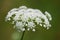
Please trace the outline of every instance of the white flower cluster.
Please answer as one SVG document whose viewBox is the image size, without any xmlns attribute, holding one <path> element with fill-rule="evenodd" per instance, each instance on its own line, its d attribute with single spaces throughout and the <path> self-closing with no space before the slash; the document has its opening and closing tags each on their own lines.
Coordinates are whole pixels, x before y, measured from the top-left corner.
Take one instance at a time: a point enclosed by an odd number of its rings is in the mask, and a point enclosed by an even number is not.
<svg viewBox="0 0 60 40">
<path fill-rule="evenodd" d="M 40 10 L 36 9 L 28 8 L 26 6 L 22 6 L 18 8 L 15 8 L 9 11 L 6 17 L 6 21 L 12 21 L 12 24 L 14 24 L 14 26 L 17 30 L 22 31 L 28 30 L 28 32 L 31 28 L 32 31 L 35 31 L 35 29 L 37 26 L 37 25 L 47 28 L 48 30 L 50 26 L 51 27 L 50 23 L 48 22 L 52 20 L 52 18 L 50 14 L 49 14 L 46 10 L 44 15 Z"/>
</svg>

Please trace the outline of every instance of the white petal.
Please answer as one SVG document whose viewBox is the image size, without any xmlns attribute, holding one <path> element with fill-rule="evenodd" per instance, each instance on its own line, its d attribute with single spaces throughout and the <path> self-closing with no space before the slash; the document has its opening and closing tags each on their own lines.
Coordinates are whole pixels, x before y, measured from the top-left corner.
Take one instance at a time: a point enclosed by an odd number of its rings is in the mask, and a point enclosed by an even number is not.
<svg viewBox="0 0 60 40">
<path fill-rule="evenodd" d="M 35 31 L 35 29 L 32 29 L 32 31 Z"/>
</svg>

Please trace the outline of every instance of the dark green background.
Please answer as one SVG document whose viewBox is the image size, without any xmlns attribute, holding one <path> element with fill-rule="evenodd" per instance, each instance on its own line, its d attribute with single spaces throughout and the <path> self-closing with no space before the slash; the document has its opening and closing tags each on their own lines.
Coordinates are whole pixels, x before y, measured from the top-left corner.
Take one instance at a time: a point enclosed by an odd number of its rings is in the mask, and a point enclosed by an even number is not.
<svg viewBox="0 0 60 40">
<path fill-rule="evenodd" d="M 7 12 L 13 8 L 18 8 L 20 6 L 25 5 L 25 6 L 37 9 L 41 10 L 44 14 L 45 11 L 48 11 L 52 16 L 53 20 L 51 21 L 52 27 L 48 30 L 47 30 L 44 28 L 38 28 L 37 27 L 36 32 L 28 31 L 30 32 L 26 31 L 24 35 L 23 40 L 60 40 L 60 1 L 58 0 L 0 0 L 0 40 L 20 40 L 20 39 L 22 35 L 22 31 L 21 33 L 17 32 L 14 28 L 13 30 L 13 25 L 9 24 L 11 23 L 5 22 L 5 18 L 7 14 Z M 15 39 L 12 38 L 13 35 Z"/>
</svg>

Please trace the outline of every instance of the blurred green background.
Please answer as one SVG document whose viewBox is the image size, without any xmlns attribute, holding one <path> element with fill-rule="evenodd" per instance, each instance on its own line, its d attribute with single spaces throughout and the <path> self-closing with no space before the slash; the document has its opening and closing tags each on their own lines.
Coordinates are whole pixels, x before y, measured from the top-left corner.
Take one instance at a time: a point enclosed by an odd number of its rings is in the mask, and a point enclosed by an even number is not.
<svg viewBox="0 0 60 40">
<path fill-rule="evenodd" d="M 13 24 L 12 26 L 9 22 L 5 22 L 5 18 L 9 10 L 11 10 L 13 8 L 18 8 L 20 6 L 24 5 L 28 7 L 41 10 L 44 14 L 45 11 L 48 11 L 52 16 L 53 20 L 51 21 L 52 27 L 48 30 L 47 30 L 44 28 L 38 28 L 37 27 L 36 32 L 28 31 L 26 31 L 24 35 L 23 40 L 60 40 L 60 1 L 58 0 L 0 0 L 0 40 L 20 40 L 22 35 L 22 31 L 21 33 L 17 32 L 14 28 L 13 30 Z"/>
</svg>

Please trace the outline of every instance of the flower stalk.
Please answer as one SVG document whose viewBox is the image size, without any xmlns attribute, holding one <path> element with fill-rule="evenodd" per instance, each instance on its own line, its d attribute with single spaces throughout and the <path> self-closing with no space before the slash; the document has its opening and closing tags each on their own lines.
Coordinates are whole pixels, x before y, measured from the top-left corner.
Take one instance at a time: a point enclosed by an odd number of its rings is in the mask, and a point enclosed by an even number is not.
<svg viewBox="0 0 60 40">
<path fill-rule="evenodd" d="M 20 40 L 23 40 L 25 32 L 24 30 L 22 36 Z"/>
</svg>

